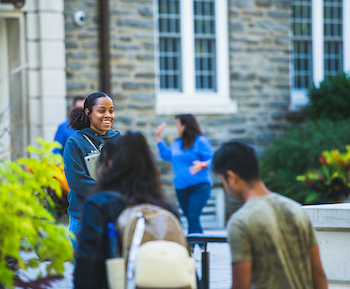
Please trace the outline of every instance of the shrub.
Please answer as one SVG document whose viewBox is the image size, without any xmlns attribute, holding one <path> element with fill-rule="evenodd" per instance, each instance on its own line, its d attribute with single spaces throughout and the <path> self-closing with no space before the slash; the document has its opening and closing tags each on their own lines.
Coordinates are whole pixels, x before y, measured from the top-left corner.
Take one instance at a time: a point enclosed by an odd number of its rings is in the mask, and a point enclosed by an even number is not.
<svg viewBox="0 0 350 289">
<path fill-rule="evenodd" d="M 305 109 L 305 113 L 313 120 L 324 119 L 338 120 L 345 119 L 349 119 L 350 115 L 350 76 L 344 73 L 342 73 L 337 76 L 333 77 L 326 80 L 322 81 L 319 88 L 314 87 L 310 89 L 308 94 L 309 102 Z"/>
<path fill-rule="evenodd" d="M 13 288 L 15 280 L 19 281 L 17 274 L 18 268 L 25 269 L 38 267 L 42 262 L 46 261 L 46 271 L 51 275 L 61 275 L 64 270 L 64 262 L 73 259 L 73 253 L 67 230 L 61 225 L 57 225 L 54 218 L 46 209 L 44 205 L 46 202 L 53 206 L 55 205 L 45 188 L 53 188 L 59 196 L 61 193 L 61 185 L 58 180 L 54 178 L 56 172 L 56 168 L 48 168 L 36 173 L 30 173 L 23 168 L 23 164 L 30 165 L 33 159 L 22 159 L 15 162 L 5 159 L 0 164 L 0 287 L 3 285 Z M 35 252 L 38 257 L 27 260 L 23 258 L 21 251 L 30 251 Z M 53 278 L 44 276 L 43 280 L 47 282 Z"/>
<path fill-rule="evenodd" d="M 324 202 L 342 201 L 347 199 L 350 194 L 350 145 L 346 146 L 347 151 L 344 153 L 339 152 L 339 150 L 323 151 L 318 160 L 319 160 L 322 168 L 310 170 L 304 175 L 298 176 L 297 180 L 303 182 L 305 187 L 308 187 L 315 191 L 315 192 L 307 197 L 307 201 L 311 202 L 319 199 Z"/>
<path fill-rule="evenodd" d="M 316 122 L 311 121 L 297 128 L 289 128 L 284 135 L 273 140 L 271 145 L 265 149 L 260 159 L 262 178 L 270 190 L 277 192 L 290 197 L 301 203 L 310 203 L 309 195 L 315 192 L 310 188 L 304 187 L 302 183 L 296 180 L 297 176 L 303 174 L 308 170 L 318 166 L 318 158 L 322 151 L 326 150 L 337 149 L 343 150 L 346 144 L 350 144 L 350 135 L 349 133 L 350 121 L 341 121 L 335 122 L 328 120 L 324 120 Z M 314 202 L 321 201 L 316 199 Z"/>
</svg>

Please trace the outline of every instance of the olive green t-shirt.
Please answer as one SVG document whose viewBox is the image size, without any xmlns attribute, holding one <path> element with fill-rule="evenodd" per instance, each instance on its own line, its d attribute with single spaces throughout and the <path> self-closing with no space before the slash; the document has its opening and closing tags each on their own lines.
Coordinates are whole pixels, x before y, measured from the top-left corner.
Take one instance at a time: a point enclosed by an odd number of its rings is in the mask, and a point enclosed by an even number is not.
<svg viewBox="0 0 350 289">
<path fill-rule="evenodd" d="M 228 238 L 231 250 L 232 263 L 248 261 L 252 261 L 252 273 L 251 288 L 262 289 L 313 289 L 312 276 L 309 249 L 317 244 L 314 232 L 311 224 L 306 213 L 298 203 L 290 199 L 275 193 L 272 193 L 266 196 L 251 198 L 235 213 L 231 217 L 228 224 Z"/>
</svg>

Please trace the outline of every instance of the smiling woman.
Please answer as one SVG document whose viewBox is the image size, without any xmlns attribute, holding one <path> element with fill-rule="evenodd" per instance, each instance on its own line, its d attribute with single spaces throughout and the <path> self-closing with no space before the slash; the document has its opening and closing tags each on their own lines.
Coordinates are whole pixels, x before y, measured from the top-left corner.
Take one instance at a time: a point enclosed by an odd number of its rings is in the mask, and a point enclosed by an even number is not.
<svg viewBox="0 0 350 289">
<path fill-rule="evenodd" d="M 69 229 L 76 237 L 80 227 L 80 215 L 83 202 L 89 196 L 91 188 L 97 183 L 92 177 L 85 163 L 84 158 L 91 155 L 99 154 L 105 143 L 120 136 L 120 132 L 112 130 L 112 126 L 114 119 L 114 104 L 112 99 L 106 93 L 98 92 L 90 95 L 86 98 L 83 108 L 74 108 L 70 113 L 69 117 L 70 121 L 69 126 L 76 130 L 80 131 L 68 139 L 63 152 L 65 172 L 68 183 L 71 189 L 68 197 L 69 205 L 68 209 L 69 219 Z M 76 242 L 72 240 L 73 246 L 75 250 Z"/>
</svg>

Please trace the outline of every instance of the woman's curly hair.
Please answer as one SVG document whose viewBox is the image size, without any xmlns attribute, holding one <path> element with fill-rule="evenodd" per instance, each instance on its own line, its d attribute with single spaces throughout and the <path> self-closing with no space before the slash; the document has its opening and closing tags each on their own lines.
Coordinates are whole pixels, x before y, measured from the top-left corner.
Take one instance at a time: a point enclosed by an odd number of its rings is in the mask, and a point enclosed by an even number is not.
<svg viewBox="0 0 350 289">
<path fill-rule="evenodd" d="M 88 112 L 89 115 L 92 111 L 93 107 L 96 103 L 96 100 L 101 97 L 107 97 L 111 98 L 105 93 L 101 92 L 97 92 L 89 95 L 86 99 L 84 103 L 84 108 L 77 107 L 72 109 L 70 113 L 69 114 L 69 119 L 70 121 L 68 127 L 70 127 L 74 129 L 75 130 L 80 130 L 87 127 L 90 127 L 90 121 L 89 117 L 85 113 L 85 109 L 88 109 L 89 113 Z"/>
</svg>

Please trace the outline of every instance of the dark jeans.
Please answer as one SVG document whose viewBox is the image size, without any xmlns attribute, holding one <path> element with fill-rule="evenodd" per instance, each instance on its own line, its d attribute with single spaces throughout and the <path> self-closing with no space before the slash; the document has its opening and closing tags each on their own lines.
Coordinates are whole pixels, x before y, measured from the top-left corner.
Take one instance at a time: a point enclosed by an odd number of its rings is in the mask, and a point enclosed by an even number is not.
<svg viewBox="0 0 350 289">
<path fill-rule="evenodd" d="M 211 187 L 208 183 L 204 183 L 193 186 L 190 186 L 184 189 L 180 190 L 176 189 L 177 196 L 181 207 L 188 221 L 188 233 L 202 233 L 203 231 L 200 222 L 200 216 L 202 211 L 210 197 L 211 191 Z"/>
</svg>

